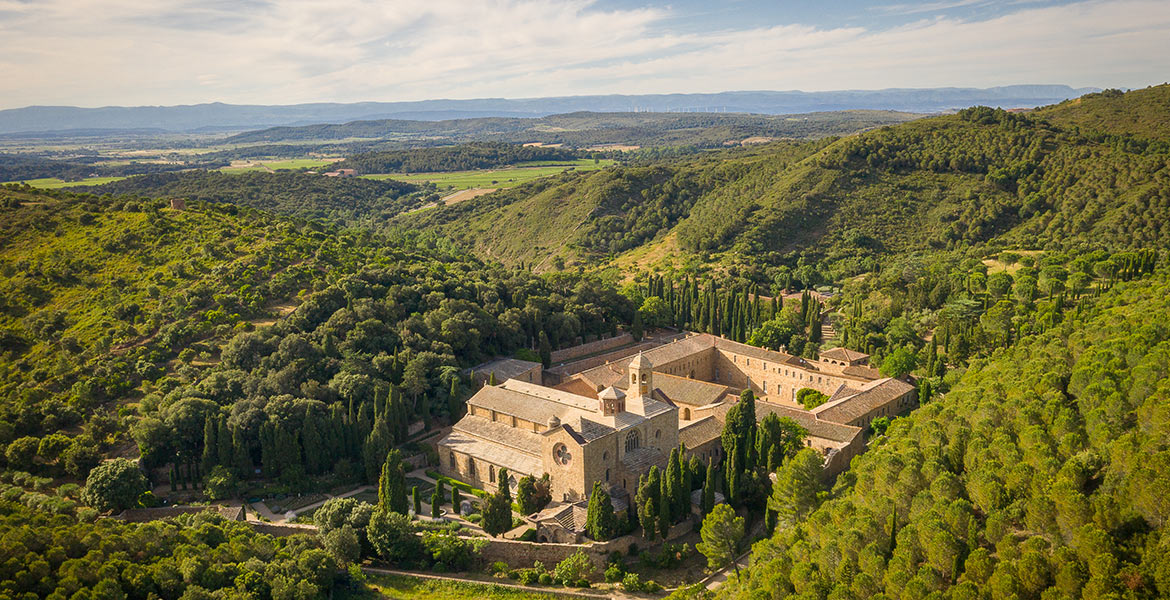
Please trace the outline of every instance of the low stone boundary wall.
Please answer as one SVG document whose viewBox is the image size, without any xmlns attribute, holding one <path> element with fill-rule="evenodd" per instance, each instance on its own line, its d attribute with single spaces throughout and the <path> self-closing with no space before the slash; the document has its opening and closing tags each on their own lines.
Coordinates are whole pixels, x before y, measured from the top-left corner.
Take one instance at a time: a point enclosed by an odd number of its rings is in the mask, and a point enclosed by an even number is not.
<svg viewBox="0 0 1170 600">
<path fill-rule="evenodd" d="M 632 335 L 628 333 L 622 333 L 615 336 L 551 352 L 551 358 L 552 362 L 556 363 L 568 361 L 575 358 L 615 348 L 632 343 L 634 341 Z"/>
<path fill-rule="evenodd" d="M 617 552 L 624 554 L 629 552 L 630 547 L 636 545 L 644 549 L 653 547 L 662 541 L 650 542 L 638 534 L 631 534 L 603 542 L 593 542 L 589 544 L 569 544 L 530 542 L 492 538 L 470 538 L 468 539 L 487 540 L 481 550 L 481 557 L 485 563 L 504 561 L 514 568 L 524 568 L 531 567 L 535 561 L 541 561 L 548 569 L 580 550 L 584 551 L 598 569 L 605 569 L 610 553 Z M 694 526 L 692 520 L 688 519 L 671 527 L 667 532 L 664 541 L 672 541 L 693 532 Z"/>
</svg>

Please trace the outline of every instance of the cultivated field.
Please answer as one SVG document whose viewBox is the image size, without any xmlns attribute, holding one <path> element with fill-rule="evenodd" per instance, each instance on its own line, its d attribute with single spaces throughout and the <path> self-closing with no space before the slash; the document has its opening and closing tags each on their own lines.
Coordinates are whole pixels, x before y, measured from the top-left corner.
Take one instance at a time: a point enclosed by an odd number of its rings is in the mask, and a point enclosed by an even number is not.
<svg viewBox="0 0 1170 600">
<path fill-rule="evenodd" d="M 11 182 L 14 183 L 26 183 L 32 187 L 44 189 L 56 189 L 80 186 L 90 186 L 103 184 L 126 179 L 126 177 L 118 176 L 112 177 L 94 177 L 76 181 L 66 181 L 56 178 L 46 178 L 26 180 L 21 182 Z"/>
<path fill-rule="evenodd" d="M 514 187 L 528 181 L 560 173 L 571 168 L 578 170 L 595 170 L 614 164 L 610 159 L 597 162 L 591 159 L 579 159 L 572 161 L 534 161 L 519 163 L 515 166 L 501 169 L 422 173 L 401 173 L 366 175 L 362 176 L 374 179 L 392 179 L 412 183 L 433 182 L 437 187 L 458 190 L 478 188 L 494 189 Z"/>
<path fill-rule="evenodd" d="M 237 161 L 228 167 L 224 167 L 218 170 L 227 173 L 237 173 L 253 171 L 265 171 L 294 170 L 306 168 L 311 169 L 319 168 L 333 163 L 341 159 L 287 159 L 283 160 L 247 161 Z"/>
</svg>

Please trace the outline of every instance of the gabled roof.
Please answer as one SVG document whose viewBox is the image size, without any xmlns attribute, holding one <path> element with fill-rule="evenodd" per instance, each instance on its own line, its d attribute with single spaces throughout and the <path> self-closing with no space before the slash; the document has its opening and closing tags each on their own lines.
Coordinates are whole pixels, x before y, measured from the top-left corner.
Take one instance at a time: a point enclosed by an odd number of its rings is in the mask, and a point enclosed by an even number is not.
<svg viewBox="0 0 1170 600">
<path fill-rule="evenodd" d="M 841 347 L 827 349 L 819 354 L 820 358 L 825 359 L 830 359 L 847 362 L 852 362 L 868 358 L 868 354 L 863 353 L 853 350 Z"/>
<path fill-rule="evenodd" d="M 728 392 L 728 388 L 724 385 L 655 372 L 653 378 L 653 386 L 675 405 L 705 406 L 719 402 Z M 616 385 L 623 388 L 628 388 L 628 382 L 623 378 Z"/>
<path fill-rule="evenodd" d="M 803 409 L 766 402 L 756 401 L 755 406 L 758 421 L 767 413 L 772 413 L 782 418 L 787 417 L 792 419 L 806 429 L 811 436 L 839 443 L 847 443 L 863 432 L 861 428 L 818 418 L 814 413 Z"/>
<path fill-rule="evenodd" d="M 505 357 L 492 360 L 476 366 L 470 370 L 478 376 L 487 377 L 489 373 L 494 373 L 497 381 L 503 381 L 514 378 L 520 375 L 540 366 L 540 363 L 513 358 L 509 358 Z"/>
<path fill-rule="evenodd" d="M 709 415 L 680 427 L 678 437 L 680 444 L 684 445 L 688 448 L 696 448 L 712 440 L 720 437 L 723 429 L 723 423 L 711 415 Z"/>
<path fill-rule="evenodd" d="M 889 403 L 904 395 L 914 391 L 914 386 L 901 380 L 892 378 L 886 378 L 866 383 L 856 394 L 842 397 L 817 407 L 811 411 L 820 419 L 843 423 L 847 423 Z"/>
<path fill-rule="evenodd" d="M 506 467 L 512 472 L 521 475 L 527 475 L 538 476 L 544 472 L 543 464 L 539 454 L 534 455 L 519 450 L 512 446 L 505 445 L 495 438 L 485 439 L 458 429 L 454 429 L 438 443 L 459 453 L 472 456 L 500 466 Z"/>
</svg>

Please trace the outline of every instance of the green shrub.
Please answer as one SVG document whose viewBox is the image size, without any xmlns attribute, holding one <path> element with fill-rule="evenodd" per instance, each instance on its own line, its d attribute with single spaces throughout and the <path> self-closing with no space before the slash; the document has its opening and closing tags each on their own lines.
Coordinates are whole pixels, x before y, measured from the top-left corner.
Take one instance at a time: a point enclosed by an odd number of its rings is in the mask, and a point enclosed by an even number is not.
<svg viewBox="0 0 1170 600">
<path fill-rule="evenodd" d="M 545 585 L 550 585 L 554 583 L 554 579 L 551 573 L 544 572 L 539 575 L 539 583 Z"/>
<path fill-rule="evenodd" d="M 623 580 L 625 574 L 619 565 L 615 564 L 611 564 L 604 572 L 604 578 L 607 583 L 616 583 Z"/>
</svg>

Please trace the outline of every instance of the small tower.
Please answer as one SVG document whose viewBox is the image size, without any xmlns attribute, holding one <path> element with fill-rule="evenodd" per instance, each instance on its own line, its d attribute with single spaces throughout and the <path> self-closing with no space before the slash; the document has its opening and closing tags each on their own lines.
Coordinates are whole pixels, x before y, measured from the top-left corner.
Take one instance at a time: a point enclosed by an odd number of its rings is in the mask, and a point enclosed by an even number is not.
<svg viewBox="0 0 1170 600">
<path fill-rule="evenodd" d="M 640 352 L 630 364 L 628 370 L 630 378 L 629 390 L 630 395 L 640 398 L 648 397 L 653 389 L 653 364 Z"/>
<path fill-rule="evenodd" d="M 626 394 L 622 391 L 612 386 L 610 386 L 601 391 L 598 396 L 601 410 L 603 416 L 612 416 L 625 411 L 625 404 Z"/>
</svg>

